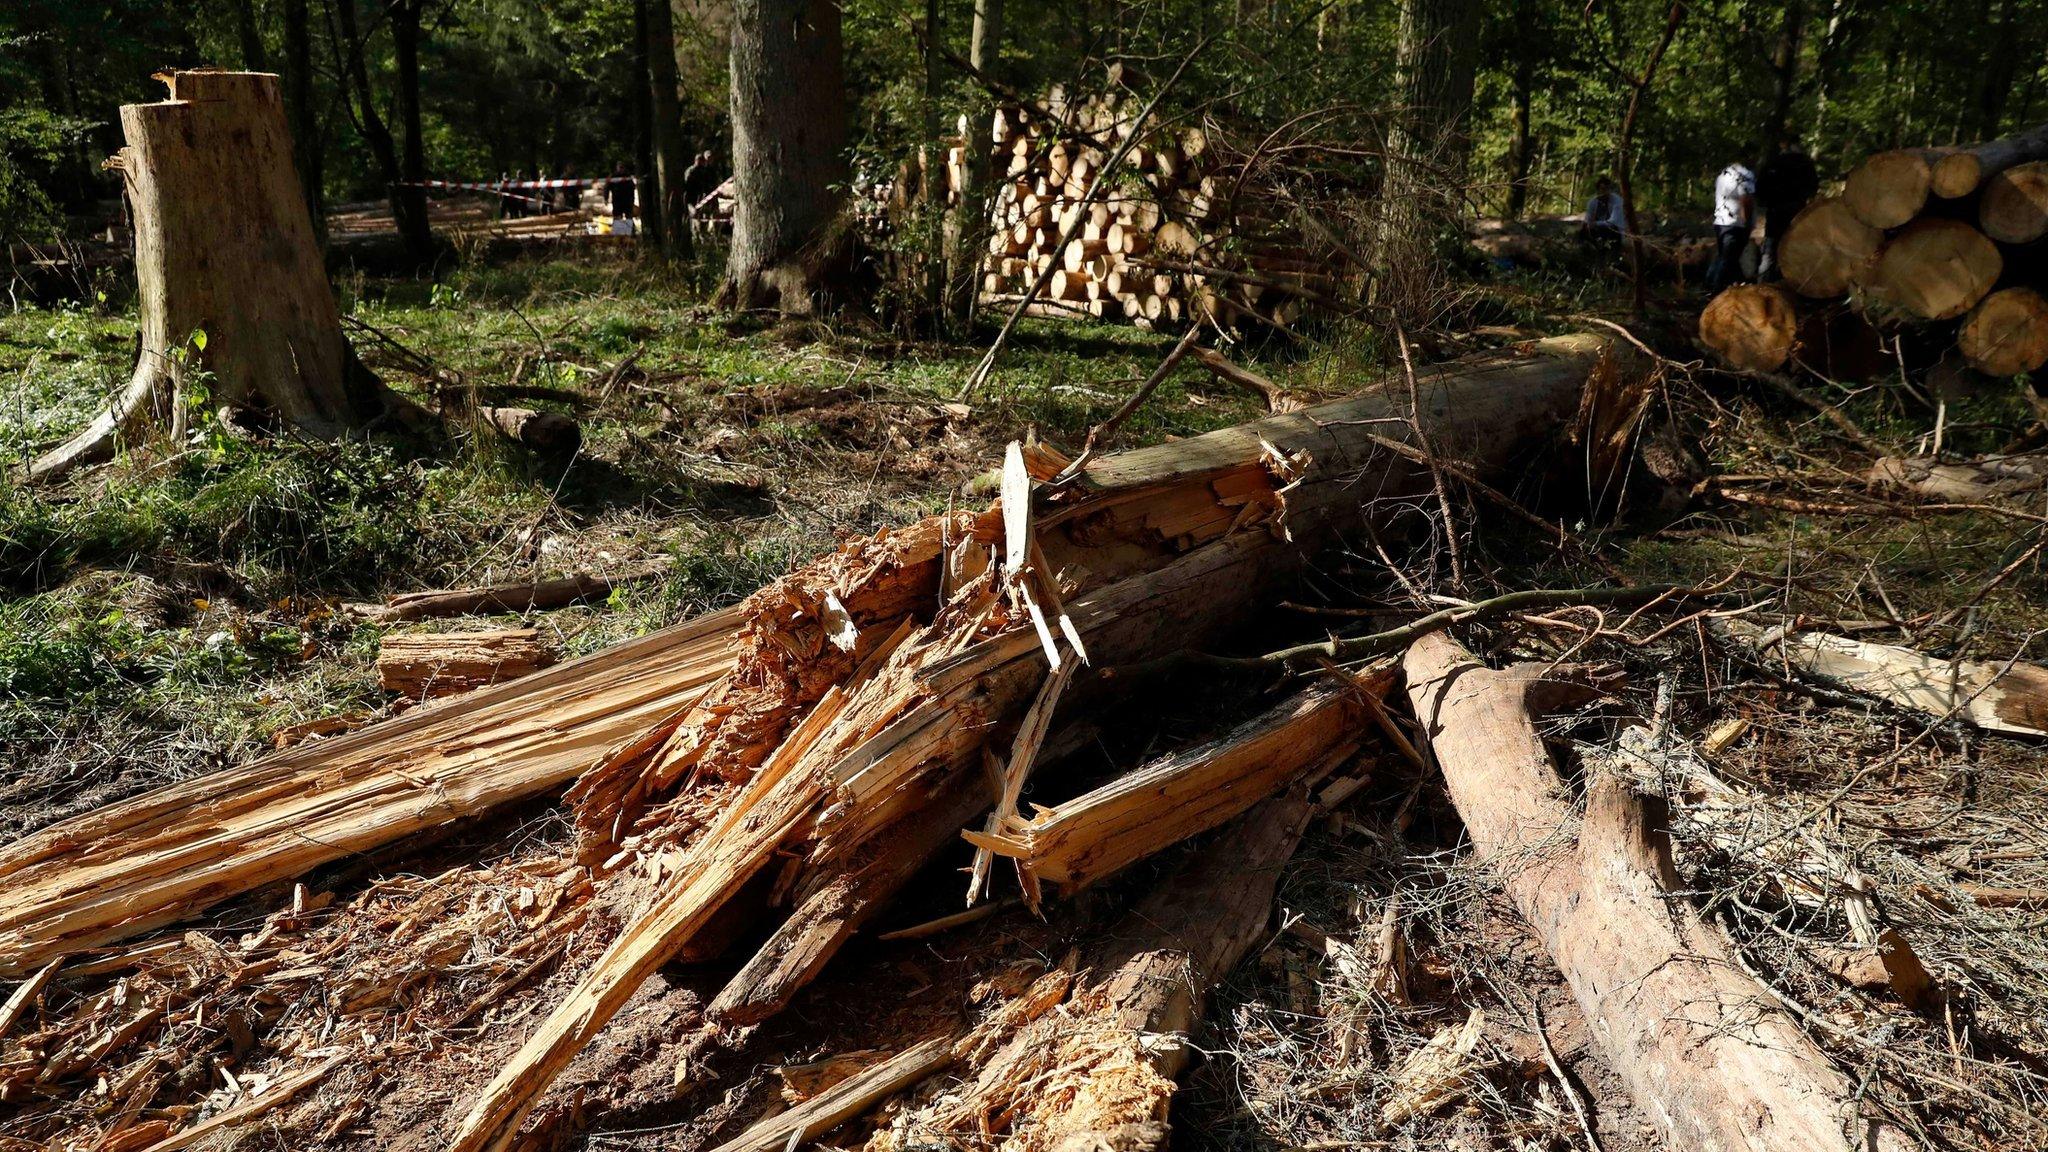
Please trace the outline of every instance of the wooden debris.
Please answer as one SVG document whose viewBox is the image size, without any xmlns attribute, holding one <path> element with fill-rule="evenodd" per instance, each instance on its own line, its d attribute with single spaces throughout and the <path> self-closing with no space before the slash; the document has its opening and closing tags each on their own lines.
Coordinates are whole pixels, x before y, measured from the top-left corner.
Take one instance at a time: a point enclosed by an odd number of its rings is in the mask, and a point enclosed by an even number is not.
<svg viewBox="0 0 2048 1152">
<path fill-rule="evenodd" d="M 535 452 L 547 455 L 569 455 L 581 446 L 582 430 L 574 418 L 563 414 L 516 407 L 478 407 L 475 412 L 478 418 L 507 439 Z"/>
<path fill-rule="evenodd" d="M 112 943 L 186 918 L 222 901 L 416 833 L 560 787 L 616 746 L 644 736 L 649 728 L 702 694 L 730 665 L 728 646 L 741 617 L 730 608 L 575 661 L 342 736 L 313 741 L 236 768 L 176 783 L 51 826 L 0 850 L 0 976 L 17 977 L 63 955 Z"/>
<path fill-rule="evenodd" d="M 513 680 L 556 662 L 556 653 L 537 630 L 521 628 L 471 632 L 394 634 L 381 638 L 377 660 L 379 683 L 386 690 L 417 700 L 456 695 L 492 684 Z"/>
<path fill-rule="evenodd" d="M 1017 860 L 1020 871 L 1037 881 L 1049 881 L 1073 891 L 1173 844 L 1216 827 L 1313 770 L 1343 761 L 1357 748 L 1357 732 L 1366 715 L 1355 694 L 1362 690 L 1385 691 L 1392 679 L 1388 668 L 1369 689 L 1328 682 L 1317 683 L 1212 742 L 1156 760 L 1080 797 L 1046 810 L 1002 833 L 966 833 L 977 846 Z"/>
<path fill-rule="evenodd" d="M 1464 1095 L 1467 1078 L 1477 1067 L 1474 1053 L 1484 1025 L 1484 1011 L 1474 1006 L 1463 1024 L 1444 1028 L 1410 1056 L 1396 1072 L 1390 1096 L 1381 1107 L 1380 1122 L 1391 1127 L 1434 1111 Z"/>
<path fill-rule="evenodd" d="M 2028 736 L 2048 736 L 2048 669 L 2021 660 L 2004 664 L 1967 660 L 1941 660 L 1904 647 L 1876 644 L 1821 632 L 1787 633 L 1786 628 L 1769 628 L 1734 619 L 1719 621 L 1719 631 L 1771 667 L 1880 700 L 1944 721 L 1955 720 L 1989 731 Z"/>
<path fill-rule="evenodd" d="M 2048 456 L 2036 455 L 1987 458 L 1954 464 L 1927 457 L 1880 457 L 1872 466 L 1864 478 L 1875 487 L 1903 489 L 1930 500 L 1964 503 L 1981 503 L 2039 491 L 2048 485 Z"/>
<path fill-rule="evenodd" d="M 1611 774 L 1594 775 L 1574 852 L 1569 839 L 1573 807 L 1535 727 L 1535 716 L 1592 695 L 1565 670 L 1530 664 L 1492 671 L 1443 634 L 1417 641 L 1404 661 L 1409 694 L 1477 854 L 1494 870 L 1565 976 L 1589 1021 L 1594 1042 L 1671 1147 L 1830 1150 L 1911 1148 L 1906 1134 L 1859 1107 L 1857 1090 L 1741 967 L 1727 941 L 1679 897 L 1668 848 L 1647 805 L 1630 783 Z"/>
<path fill-rule="evenodd" d="M 666 570 L 665 565 L 654 565 L 601 575 L 581 573 L 539 580 L 506 582 L 473 588 L 417 592 L 394 596 L 383 605 L 356 609 L 361 615 L 380 623 L 401 623 L 436 617 L 472 614 L 508 614 L 551 610 L 579 602 L 604 598 L 623 585 L 656 577 Z"/>
<path fill-rule="evenodd" d="M 872 1065 L 844 1079 L 805 1102 L 758 1123 L 739 1136 L 718 1146 L 713 1152 L 784 1152 L 814 1139 L 871 1109 L 874 1105 L 940 1071 L 953 1062 L 954 1038 L 939 1036 L 925 1040 L 884 1061 Z"/>
</svg>

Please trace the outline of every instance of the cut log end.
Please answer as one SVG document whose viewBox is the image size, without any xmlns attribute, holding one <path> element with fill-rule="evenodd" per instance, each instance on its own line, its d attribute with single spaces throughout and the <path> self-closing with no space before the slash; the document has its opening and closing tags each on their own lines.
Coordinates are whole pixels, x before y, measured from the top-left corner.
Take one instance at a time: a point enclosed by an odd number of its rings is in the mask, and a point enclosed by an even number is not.
<svg viewBox="0 0 2048 1152">
<path fill-rule="evenodd" d="M 1920 320 L 1944 320 L 1962 316 L 1984 298 L 2002 274 L 2003 259 L 1997 247 L 1980 231 L 1961 221 L 1923 217 L 1891 237 L 1878 258 L 1867 286 L 1870 302 Z"/>
<path fill-rule="evenodd" d="M 1811 204 L 1794 218 L 1779 244 L 1778 257 L 1786 284 L 1805 297 L 1828 298 L 1844 294 L 1866 274 L 1876 258 L 1883 241 L 1883 232 L 1865 223 L 1841 197 L 1826 197 Z"/>
<path fill-rule="evenodd" d="M 2048 161 L 2036 161 L 2016 166 L 2000 173 L 1987 181 L 1979 207 L 1979 221 L 1985 234 L 1995 241 L 2011 244 L 2029 244 L 2048 234 Z"/>
<path fill-rule="evenodd" d="M 1731 367 L 1757 371 L 1774 371 L 1782 367 L 1791 355 L 1799 327 L 1797 314 L 1789 294 L 1774 285 L 1735 285 L 1715 297 L 1701 315 L 1699 332 L 1701 340 Z"/>
<path fill-rule="evenodd" d="M 1885 229 L 1899 227 L 1914 219 L 1924 208 L 1931 189 L 1933 164 L 1925 150 L 1909 149 L 1882 152 L 1869 157 L 1847 177 L 1843 198 L 1855 215 L 1871 227 Z"/>
<path fill-rule="evenodd" d="M 1974 308 L 1958 333 L 1958 347 L 1966 361 L 1979 371 L 1992 376 L 2008 376 L 2036 370 L 2048 361 L 2048 300 L 2032 288 L 2014 287 L 1991 293 Z"/>
</svg>

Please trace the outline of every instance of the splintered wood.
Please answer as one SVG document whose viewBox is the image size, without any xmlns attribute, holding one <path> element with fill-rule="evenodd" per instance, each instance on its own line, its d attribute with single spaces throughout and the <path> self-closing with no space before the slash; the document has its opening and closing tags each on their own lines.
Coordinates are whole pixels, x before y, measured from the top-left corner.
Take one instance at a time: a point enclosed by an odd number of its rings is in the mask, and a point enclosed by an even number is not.
<svg viewBox="0 0 2048 1152">
<path fill-rule="evenodd" d="M 381 687 L 416 700 L 455 695 L 488 685 L 516 679 L 555 662 L 557 654 L 536 629 L 503 629 L 489 631 L 385 636 L 380 644 L 377 667 Z"/>
<path fill-rule="evenodd" d="M 769 876 L 770 902 L 799 908 L 719 999 L 744 1024 L 780 1007 L 922 862 L 902 835 L 945 807 L 954 781 L 982 776 L 990 754 L 1011 751 L 1065 644 L 1100 668 L 1149 662 L 1213 642 L 1252 606 L 1271 602 L 1330 534 L 1364 520 L 1386 524 L 1432 481 L 1425 467 L 1378 441 L 1413 409 L 1438 451 L 1479 472 L 1497 470 L 1566 425 L 1586 376 L 1610 355 L 1604 340 L 1565 339 L 1516 355 L 1441 366 L 1420 373 L 1413 403 L 1405 390 L 1382 391 L 1193 438 L 1090 461 L 1072 481 L 1017 499 L 1066 465 L 1056 452 L 1015 450 L 1006 457 L 1007 500 L 978 514 L 952 513 L 848 546 L 765 589 L 745 604 L 733 672 L 698 705 L 678 710 L 585 779 L 574 792 L 589 859 L 619 868 L 666 857 L 662 799 L 690 775 L 746 781 L 663 881 L 655 902 L 615 941 L 467 1112 L 451 1148 L 471 1152 L 508 1147 L 536 1099 L 655 969 L 681 953 L 756 876 Z M 866 880 L 857 910 L 826 916 L 836 889 L 879 855 L 894 863 Z M 1271 765 L 1224 758 L 1193 774 L 1222 797 L 1222 777 Z M 1252 802 L 1212 797 L 1213 807 L 1191 809 L 1190 833 Z M 1302 766 L 1267 777 L 1268 792 Z M 982 795 L 984 812 L 1008 789 Z"/>
<path fill-rule="evenodd" d="M 1821 632 L 1789 632 L 1784 628 L 1767 629 L 1738 620 L 1720 621 L 1721 631 L 1770 665 L 1944 721 L 1955 720 L 1989 731 L 2032 736 L 2048 735 L 2048 668 L 2018 660 L 2003 663 L 1969 660 L 1943 660 L 1903 647 L 1870 643 Z"/>
<path fill-rule="evenodd" d="M 0 850 L 0 977 L 19 977 L 54 958 L 109 944 L 191 916 L 222 901 L 433 827 L 563 786 L 613 746 L 636 736 L 701 693 L 731 663 L 726 648 L 741 615 L 731 608 L 527 677 L 428 707 L 348 735 L 309 742 L 242 767 L 173 784 L 52 826 Z"/>
</svg>

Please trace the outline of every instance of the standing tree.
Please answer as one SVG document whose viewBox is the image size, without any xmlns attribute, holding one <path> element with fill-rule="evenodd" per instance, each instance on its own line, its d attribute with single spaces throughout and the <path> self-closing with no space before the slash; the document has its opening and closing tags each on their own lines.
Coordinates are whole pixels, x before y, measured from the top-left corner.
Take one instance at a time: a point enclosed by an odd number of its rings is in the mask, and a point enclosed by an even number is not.
<svg viewBox="0 0 2048 1152">
<path fill-rule="evenodd" d="M 383 389 L 355 364 L 340 330 L 340 320 L 296 174 L 278 77 L 263 73 L 179 72 L 171 75 L 169 101 L 122 106 L 121 121 L 127 144 L 110 163 L 123 176 L 134 218 L 140 335 L 139 361 L 123 394 L 79 435 L 33 462 L 31 476 L 44 479 L 108 455 L 166 405 L 174 433 L 202 382 L 211 403 L 266 411 L 316 435 L 332 435 L 363 423 L 383 409 Z"/>
<path fill-rule="evenodd" d="M 1402 0 L 1398 42 L 1398 81 L 1401 103 L 1392 117 L 1381 218 L 1380 256 L 1387 272 L 1392 305 L 1401 311 L 1423 306 L 1429 288 L 1434 225 L 1462 208 L 1465 163 L 1470 151 L 1469 116 L 1473 97 L 1480 22 L 1478 0 Z"/>
<path fill-rule="evenodd" d="M 645 41 L 646 75 L 650 90 L 649 113 L 649 137 L 653 158 L 654 194 L 650 199 L 650 215 L 657 216 L 659 240 L 671 255 L 686 259 L 694 253 L 683 176 L 689 160 L 684 142 L 678 91 L 679 81 L 672 0 L 640 0 L 645 6 Z"/>
<path fill-rule="evenodd" d="M 325 230 L 323 183 L 323 146 L 315 103 L 311 31 L 309 23 L 307 0 L 283 0 L 283 21 L 285 65 L 285 100 L 297 170 L 316 237 L 324 242 Z"/>
<path fill-rule="evenodd" d="M 737 308 L 777 307 L 789 313 L 807 313 L 846 255 L 845 207 L 847 115 L 842 56 L 841 14 L 836 0 L 737 0 L 733 12 L 730 66 L 735 202 L 732 242 L 721 302 Z"/>
<path fill-rule="evenodd" d="M 405 137 L 402 148 L 379 113 L 368 67 L 369 40 L 361 31 L 354 0 L 334 0 L 330 8 L 339 26 L 334 49 L 345 56 L 340 70 L 352 100 L 346 102 L 357 129 L 370 148 L 386 184 L 396 227 L 409 257 L 422 264 L 430 262 L 437 251 L 427 213 L 426 192 L 419 182 L 425 179 L 424 153 L 420 133 L 418 46 L 422 30 L 423 0 L 391 0 L 388 10 L 393 38 L 397 92 L 394 104 Z"/>
</svg>

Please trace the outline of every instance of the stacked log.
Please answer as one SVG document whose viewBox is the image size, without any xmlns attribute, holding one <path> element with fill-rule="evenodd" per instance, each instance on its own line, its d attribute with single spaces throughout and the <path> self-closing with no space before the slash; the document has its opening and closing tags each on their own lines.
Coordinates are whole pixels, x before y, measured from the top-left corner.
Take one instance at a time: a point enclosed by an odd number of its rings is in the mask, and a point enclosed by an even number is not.
<svg viewBox="0 0 2048 1152">
<path fill-rule="evenodd" d="M 1854 310 L 1877 332 L 1914 333 L 1914 343 L 1940 361 L 1953 348 L 1955 361 L 1986 376 L 2003 377 L 2035 371 L 2048 361 L 2048 306 L 2042 295 L 2048 275 L 2033 244 L 2048 233 L 2048 124 L 2006 138 L 1965 147 L 1897 149 L 1868 157 L 1847 176 L 1841 194 L 1817 199 L 1792 220 L 1779 243 L 1778 260 L 1789 295 L 1766 306 L 1758 287 L 1737 285 L 1712 303 L 1701 317 L 1700 338 L 1727 362 L 1740 368 L 1773 372 L 1793 360 L 1816 368 L 1798 334 L 1812 312 Z M 1776 311 L 1760 329 L 1763 313 L 1789 300 L 1797 313 L 1787 334 Z M 1879 366 L 1879 357 L 1855 357 L 1855 363 Z"/>
<path fill-rule="evenodd" d="M 1013 305 L 1048 268 L 1052 274 L 1031 311 L 1041 315 L 1118 320 L 1153 329 L 1173 329 L 1200 317 L 1227 326 L 1289 327 L 1307 307 L 1327 303 L 1335 288 L 1328 261 L 1304 246 L 1299 235 L 1281 221 L 1260 188 L 1238 188 L 1236 171 L 1220 161 L 1221 148 L 1203 129 L 1139 126 L 1137 105 L 1112 94 L 1066 101 L 1056 89 L 1043 107 L 998 109 L 991 126 L 995 186 L 990 201 L 990 232 L 980 285 L 985 302 Z M 1128 151 L 1120 171 L 1102 179 L 1113 150 L 1140 131 L 1147 133 Z M 964 169 L 963 149 L 954 149 L 949 167 L 956 184 Z M 1080 224 L 1070 243 L 1060 244 L 1067 224 Z"/>
</svg>

